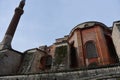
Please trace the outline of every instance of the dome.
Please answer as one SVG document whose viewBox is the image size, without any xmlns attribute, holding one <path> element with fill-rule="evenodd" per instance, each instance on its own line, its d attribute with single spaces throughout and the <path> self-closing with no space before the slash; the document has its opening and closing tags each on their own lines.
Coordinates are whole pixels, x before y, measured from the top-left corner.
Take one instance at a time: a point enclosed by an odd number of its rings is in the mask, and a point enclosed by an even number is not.
<svg viewBox="0 0 120 80">
<path fill-rule="evenodd" d="M 79 28 L 80 29 L 92 27 L 95 25 L 99 25 L 104 28 L 108 28 L 107 29 L 109 28 L 104 24 L 100 22 L 94 21 L 90 21 L 86 22 L 79 24 L 72 29 L 69 35 L 69 36 L 73 33 L 71 32 L 75 32 L 73 31 Z"/>
</svg>

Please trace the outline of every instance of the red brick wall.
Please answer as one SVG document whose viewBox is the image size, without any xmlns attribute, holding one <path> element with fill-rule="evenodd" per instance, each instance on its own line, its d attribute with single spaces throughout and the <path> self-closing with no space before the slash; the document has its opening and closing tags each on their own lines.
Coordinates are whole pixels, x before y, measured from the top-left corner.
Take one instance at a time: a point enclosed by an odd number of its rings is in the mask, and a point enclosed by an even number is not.
<svg viewBox="0 0 120 80">
<path fill-rule="evenodd" d="M 93 27 L 81 29 L 77 29 L 73 31 L 71 36 L 69 37 L 68 42 L 71 43 L 72 43 L 73 40 L 74 42 L 74 46 L 77 50 L 77 55 L 79 67 L 82 66 L 87 66 L 92 63 L 95 62 L 99 65 L 111 64 L 113 62 L 109 61 L 112 59 L 110 56 L 107 45 L 106 40 L 104 35 L 104 31 L 107 31 L 103 29 L 103 28 L 99 26 L 95 26 Z M 86 56 L 85 43 L 89 41 L 93 41 L 95 44 L 97 50 L 98 56 L 99 57 L 95 58 L 87 59 Z M 108 31 L 107 33 L 109 33 Z"/>
<path fill-rule="evenodd" d="M 94 41 L 95 44 L 97 49 L 98 54 L 98 58 L 94 58 L 86 60 L 88 61 L 88 64 L 86 65 L 88 65 L 93 62 L 97 62 L 99 66 L 100 65 L 110 64 L 110 58 L 111 60 L 109 53 L 105 38 L 103 32 L 102 28 L 100 26 L 97 26 L 87 29 L 82 30 L 83 42 L 84 47 L 86 45 L 84 44 L 88 41 Z M 86 54 L 85 47 L 84 49 L 84 54 Z"/>
</svg>

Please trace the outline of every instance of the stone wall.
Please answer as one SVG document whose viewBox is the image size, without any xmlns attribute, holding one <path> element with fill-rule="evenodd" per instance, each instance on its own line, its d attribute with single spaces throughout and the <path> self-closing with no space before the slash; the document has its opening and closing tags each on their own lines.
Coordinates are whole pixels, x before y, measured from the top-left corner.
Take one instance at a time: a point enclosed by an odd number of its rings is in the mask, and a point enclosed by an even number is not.
<svg viewBox="0 0 120 80">
<path fill-rule="evenodd" d="M 120 62 L 120 21 L 118 22 L 114 22 L 113 26 L 112 37 L 113 42 L 118 56 Z"/>
<path fill-rule="evenodd" d="M 108 80 L 106 79 L 111 79 L 111 78 L 116 80 L 119 79 L 120 79 L 120 78 L 116 78 L 119 77 L 120 77 L 120 66 L 115 66 L 117 67 L 102 68 L 98 69 L 84 70 L 76 70 L 72 71 L 74 70 L 68 71 L 63 71 L 59 72 L 61 71 L 53 72 L 55 71 L 50 72 L 46 72 L 37 74 L 29 74 L 19 75 L 3 76 L 0 77 L 0 80 L 92 80 L 90 79 L 94 80 L 93 79 L 97 80 L 97 79 L 101 80 L 103 79 Z"/>
<path fill-rule="evenodd" d="M 0 53 L 0 75 L 5 75 L 12 74 L 16 74 L 16 73 L 18 70 L 20 66 L 22 57 L 22 53 L 12 50 L 6 49 L 5 50 L 1 50 Z"/>
<path fill-rule="evenodd" d="M 22 64 L 19 71 L 20 75 L 22 72 L 22 74 L 31 73 L 37 73 L 41 71 L 41 69 L 43 69 L 44 68 L 42 64 L 41 65 L 40 61 L 43 56 L 45 56 L 45 52 L 44 52 L 39 49 L 35 48 L 36 49 L 31 49 L 24 52 L 24 55 Z"/>
</svg>

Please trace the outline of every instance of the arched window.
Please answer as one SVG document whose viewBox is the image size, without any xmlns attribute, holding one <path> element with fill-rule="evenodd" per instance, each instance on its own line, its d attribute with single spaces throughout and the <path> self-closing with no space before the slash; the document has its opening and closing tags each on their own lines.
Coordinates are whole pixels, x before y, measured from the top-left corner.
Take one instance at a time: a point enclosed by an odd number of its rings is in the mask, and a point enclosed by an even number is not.
<svg viewBox="0 0 120 80">
<path fill-rule="evenodd" d="M 87 42 L 85 46 L 86 48 L 86 56 L 89 60 L 89 58 L 93 58 L 98 57 L 98 55 L 96 47 L 94 43 L 95 42 L 90 41 L 88 42 Z"/>
<path fill-rule="evenodd" d="M 48 55 L 46 59 L 46 64 L 45 65 L 47 69 L 50 69 L 52 64 L 52 56 Z"/>
</svg>

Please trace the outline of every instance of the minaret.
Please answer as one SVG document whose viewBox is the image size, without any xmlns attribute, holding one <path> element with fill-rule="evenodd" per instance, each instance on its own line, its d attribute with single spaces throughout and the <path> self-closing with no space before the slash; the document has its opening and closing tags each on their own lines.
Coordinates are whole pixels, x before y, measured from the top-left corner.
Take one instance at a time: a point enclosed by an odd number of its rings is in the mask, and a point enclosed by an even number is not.
<svg viewBox="0 0 120 80">
<path fill-rule="evenodd" d="M 4 37 L 1 43 L 0 44 L 0 50 L 5 49 L 11 49 L 11 43 L 14 35 L 19 21 L 21 16 L 22 15 L 24 11 L 23 8 L 25 4 L 25 0 L 21 0 L 20 4 L 19 5 L 15 10 L 14 16 L 13 17 L 6 32 Z"/>
</svg>

